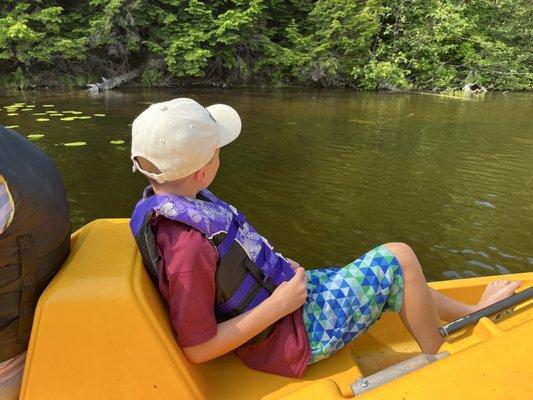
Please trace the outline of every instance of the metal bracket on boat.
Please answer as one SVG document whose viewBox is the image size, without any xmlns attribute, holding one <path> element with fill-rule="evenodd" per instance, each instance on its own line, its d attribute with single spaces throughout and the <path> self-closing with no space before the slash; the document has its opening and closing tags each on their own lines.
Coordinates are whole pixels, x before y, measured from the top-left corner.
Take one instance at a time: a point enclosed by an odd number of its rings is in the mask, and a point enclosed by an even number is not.
<svg viewBox="0 0 533 400">
<path fill-rule="evenodd" d="M 369 376 L 357 379 L 356 382 L 350 385 L 354 395 L 359 395 L 384 384 L 408 373 L 418 369 L 433 362 L 441 359 L 449 355 L 449 353 L 445 351 L 434 355 L 432 354 L 421 354 L 408 359 L 401 362 Z"/>
</svg>

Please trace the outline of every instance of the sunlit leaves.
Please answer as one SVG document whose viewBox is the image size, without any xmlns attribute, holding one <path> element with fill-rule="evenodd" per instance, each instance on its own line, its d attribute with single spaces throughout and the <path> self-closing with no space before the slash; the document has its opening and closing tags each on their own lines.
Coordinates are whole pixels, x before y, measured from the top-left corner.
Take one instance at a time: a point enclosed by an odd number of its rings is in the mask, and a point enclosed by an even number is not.
<svg viewBox="0 0 533 400">
<path fill-rule="evenodd" d="M 143 65 L 145 69 L 138 80 L 146 86 L 154 86 L 161 82 L 188 83 L 194 82 L 257 83 L 276 85 L 348 86 L 369 89 L 393 88 L 397 89 L 416 88 L 440 90 L 463 85 L 467 78 L 475 80 L 490 88 L 525 89 L 533 85 L 533 56 L 531 51 L 533 11 L 529 0 L 336 0 L 163 0 L 156 2 L 137 0 L 91 0 L 86 2 L 26 1 L 4 0 L 0 5 L 0 58 L 14 87 L 27 88 L 35 71 L 53 71 L 74 75 L 70 80 L 80 87 L 102 76 L 109 77 Z"/>
</svg>

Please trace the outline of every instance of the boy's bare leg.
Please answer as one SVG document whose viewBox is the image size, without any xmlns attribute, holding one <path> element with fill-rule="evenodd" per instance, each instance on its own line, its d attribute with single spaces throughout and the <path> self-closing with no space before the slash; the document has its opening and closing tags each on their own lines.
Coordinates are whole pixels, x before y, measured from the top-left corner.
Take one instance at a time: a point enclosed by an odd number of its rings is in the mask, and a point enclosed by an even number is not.
<svg viewBox="0 0 533 400">
<path fill-rule="evenodd" d="M 452 321 L 471 313 L 475 311 L 475 306 L 458 301 L 443 294 L 436 290 L 429 288 L 434 301 L 439 316 L 441 320 L 446 321 Z"/>
<path fill-rule="evenodd" d="M 413 250 L 407 245 L 403 243 L 388 243 L 384 246 L 394 253 L 402 269 L 404 277 L 404 297 L 400 314 L 404 324 L 414 337 L 424 353 L 436 353 L 443 341 L 438 332 L 440 320 L 451 321 L 473 312 L 508 297 L 513 294 L 515 289 L 521 285 L 520 281 L 497 280 L 490 283 L 485 290 L 477 305 L 470 305 L 451 298 L 439 292 L 428 287 L 419 262 Z"/>
<path fill-rule="evenodd" d="M 435 354 L 443 343 L 443 339 L 438 332 L 440 321 L 435 303 L 429 287 L 428 287 L 420 265 L 415 254 L 409 246 L 403 243 L 387 243 L 384 246 L 393 252 L 399 263 L 403 273 L 404 287 L 404 296 L 401 308 L 400 315 L 403 323 L 413 336 L 424 353 Z"/>
<path fill-rule="evenodd" d="M 446 321 L 452 321 L 459 318 L 504 299 L 512 295 L 517 288 L 521 285 L 521 281 L 497 280 L 490 283 L 485 290 L 479 301 L 476 305 L 472 305 L 461 302 L 447 296 L 433 289 L 430 288 L 440 319 Z"/>
</svg>

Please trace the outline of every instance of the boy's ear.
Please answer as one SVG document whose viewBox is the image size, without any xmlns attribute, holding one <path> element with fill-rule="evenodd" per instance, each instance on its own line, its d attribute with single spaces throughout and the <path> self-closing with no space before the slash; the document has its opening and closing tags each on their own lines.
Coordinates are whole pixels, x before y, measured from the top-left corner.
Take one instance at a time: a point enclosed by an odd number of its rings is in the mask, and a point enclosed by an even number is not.
<svg viewBox="0 0 533 400">
<path fill-rule="evenodd" d="M 204 168 L 202 168 L 196 172 L 195 175 L 196 181 L 199 183 L 203 183 L 205 178 L 205 172 Z"/>
</svg>

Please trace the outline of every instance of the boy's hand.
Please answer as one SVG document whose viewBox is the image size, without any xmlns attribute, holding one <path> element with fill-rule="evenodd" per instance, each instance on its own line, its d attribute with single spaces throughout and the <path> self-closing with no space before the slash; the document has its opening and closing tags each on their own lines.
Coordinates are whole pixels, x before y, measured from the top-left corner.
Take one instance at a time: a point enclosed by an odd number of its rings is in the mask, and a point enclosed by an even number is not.
<svg viewBox="0 0 533 400">
<path fill-rule="evenodd" d="M 306 283 L 307 279 L 305 274 L 305 270 L 301 267 L 295 268 L 295 275 L 288 281 L 283 282 L 278 286 L 270 297 L 270 299 L 282 315 L 281 316 L 287 315 L 294 311 L 304 304 L 307 296 L 307 292 Z"/>
<path fill-rule="evenodd" d="M 288 261 L 291 266 L 294 272 L 295 271 L 301 267 L 299 263 L 289 258 L 285 257 L 287 261 Z"/>
</svg>

